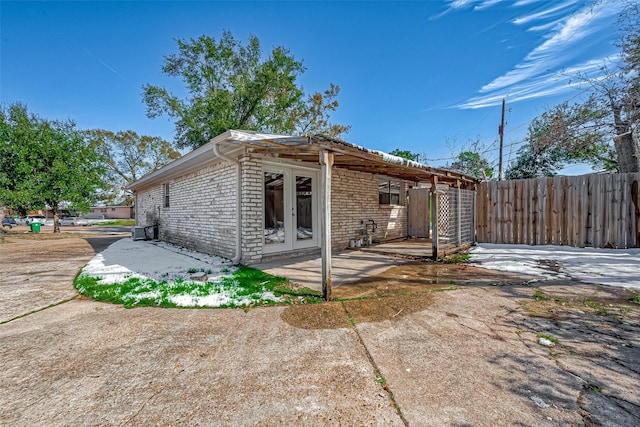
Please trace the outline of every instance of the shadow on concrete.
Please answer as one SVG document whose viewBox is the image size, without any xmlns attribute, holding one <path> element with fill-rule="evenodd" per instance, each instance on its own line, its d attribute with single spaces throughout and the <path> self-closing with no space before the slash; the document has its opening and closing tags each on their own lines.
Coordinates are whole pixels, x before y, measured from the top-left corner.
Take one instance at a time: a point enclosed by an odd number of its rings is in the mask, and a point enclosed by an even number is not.
<svg viewBox="0 0 640 427">
<path fill-rule="evenodd" d="M 510 383 L 508 387 L 512 392 L 529 398 L 539 406 L 548 405 L 570 410 L 578 409 L 586 426 L 621 426 L 640 425 L 640 394 L 637 386 L 640 380 L 640 308 L 623 296 L 628 290 L 603 286 L 576 283 L 571 287 L 565 280 L 564 283 L 543 283 L 535 288 L 537 296 L 520 302 L 524 312 L 521 316 L 505 317 L 499 321 L 524 332 L 554 339 L 553 345 L 547 348 L 532 339 L 528 345 L 532 350 L 548 352 L 548 356 L 562 371 L 551 376 L 532 361 L 512 357 L 496 358 L 491 363 L 503 365 L 505 369 L 525 371 L 527 381 Z M 502 289 L 505 293 L 520 297 L 520 293 Z"/>
<path fill-rule="evenodd" d="M 115 236 L 108 236 L 92 237 L 84 238 L 85 241 L 90 244 L 94 252 L 97 254 L 103 251 L 111 245 L 117 241 L 128 237 L 121 235 Z"/>
</svg>

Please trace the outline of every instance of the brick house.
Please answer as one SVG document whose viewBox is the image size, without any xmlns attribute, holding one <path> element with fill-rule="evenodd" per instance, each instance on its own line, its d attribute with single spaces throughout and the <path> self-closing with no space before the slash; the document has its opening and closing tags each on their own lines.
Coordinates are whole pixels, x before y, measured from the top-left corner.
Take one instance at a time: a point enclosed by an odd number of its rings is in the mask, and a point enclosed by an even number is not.
<svg viewBox="0 0 640 427">
<path fill-rule="evenodd" d="M 296 137 L 230 130 L 214 138 L 208 143 L 130 185 L 135 197 L 135 216 L 138 226 L 158 226 L 158 239 L 206 253 L 221 255 L 247 265 L 259 263 L 273 258 L 315 252 L 330 257 L 331 250 L 345 249 L 357 238 L 370 235 L 375 242 L 408 237 L 407 189 L 429 182 L 433 189 L 443 185 L 472 188 L 476 181 L 467 175 L 431 167 L 341 141 L 320 136 Z"/>
<path fill-rule="evenodd" d="M 90 208 L 90 212 L 86 215 L 88 218 L 111 219 L 129 219 L 133 218 L 133 210 L 132 206 L 120 205 L 108 206 L 94 206 Z"/>
</svg>

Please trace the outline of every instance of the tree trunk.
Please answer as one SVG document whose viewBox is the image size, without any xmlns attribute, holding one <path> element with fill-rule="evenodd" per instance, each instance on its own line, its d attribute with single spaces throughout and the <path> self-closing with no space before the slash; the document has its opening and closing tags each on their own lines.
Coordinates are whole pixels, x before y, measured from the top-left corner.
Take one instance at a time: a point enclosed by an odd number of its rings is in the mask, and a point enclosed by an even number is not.
<svg viewBox="0 0 640 427">
<path fill-rule="evenodd" d="M 55 210 L 53 212 L 53 224 L 54 228 L 53 232 L 56 233 L 60 233 L 59 216 L 58 212 L 59 211 Z"/>
<path fill-rule="evenodd" d="M 640 136 L 636 130 L 614 137 L 616 152 L 618 160 L 619 169 L 619 173 L 640 172 Z"/>
</svg>

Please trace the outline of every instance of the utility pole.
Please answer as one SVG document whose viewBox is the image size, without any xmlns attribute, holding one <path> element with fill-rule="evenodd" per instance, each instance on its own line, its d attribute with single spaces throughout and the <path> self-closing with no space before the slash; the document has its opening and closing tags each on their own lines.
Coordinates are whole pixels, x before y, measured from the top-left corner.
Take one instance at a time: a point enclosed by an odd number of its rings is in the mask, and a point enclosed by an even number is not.
<svg viewBox="0 0 640 427">
<path fill-rule="evenodd" d="M 503 146 L 504 134 L 505 122 L 504 124 L 505 118 L 505 98 L 503 98 L 502 103 L 501 123 L 499 127 L 499 136 L 500 140 L 499 151 L 499 161 L 498 180 L 502 180 L 503 174 Z"/>
</svg>

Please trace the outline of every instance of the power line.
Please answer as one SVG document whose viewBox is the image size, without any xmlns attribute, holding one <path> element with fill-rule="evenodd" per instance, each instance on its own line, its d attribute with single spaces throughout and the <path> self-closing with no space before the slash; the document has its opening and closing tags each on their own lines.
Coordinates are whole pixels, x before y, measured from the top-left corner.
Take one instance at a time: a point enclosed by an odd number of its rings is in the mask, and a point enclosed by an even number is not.
<svg viewBox="0 0 640 427">
<path fill-rule="evenodd" d="M 502 108 L 501 123 L 499 129 L 500 144 L 498 168 L 498 179 L 502 180 L 502 168 L 503 146 L 503 139 L 505 131 L 504 117 L 505 99 L 510 96 L 514 89 L 512 85 L 507 94 L 502 101 Z M 543 65 L 551 59 L 551 56 L 548 57 L 538 63 L 527 75 L 524 79 L 527 79 L 534 75 Z M 570 101 L 588 90 L 590 88 L 585 88 L 584 90 L 579 92 L 568 100 L 564 102 Z M 595 13 L 592 13 L 586 23 L 587 24 L 591 22 L 595 17 Z M 577 32 L 573 32 L 567 42 L 574 38 Z M 606 0 L 604 5 L 609 4 L 611 0 Z M 571 15 L 574 16 L 579 12 L 577 11 Z"/>
<path fill-rule="evenodd" d="M 506 102 L 504 97 L 502 100 L 501 119 L 501 123 L 499 127 L 499 136 L 500 140 L 499 153 L 498 179 L 498 180 L 502 180 L 502 168 L 503 146 L 504 138 L 505 116 L 505 104 Z"/>
</svg>

